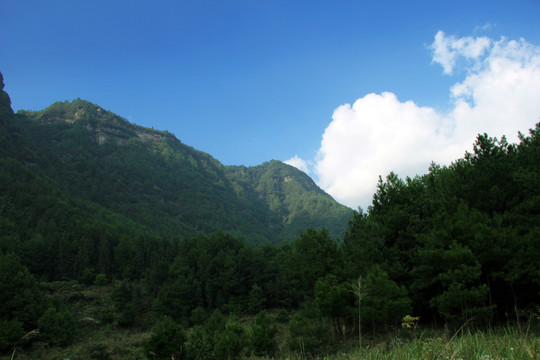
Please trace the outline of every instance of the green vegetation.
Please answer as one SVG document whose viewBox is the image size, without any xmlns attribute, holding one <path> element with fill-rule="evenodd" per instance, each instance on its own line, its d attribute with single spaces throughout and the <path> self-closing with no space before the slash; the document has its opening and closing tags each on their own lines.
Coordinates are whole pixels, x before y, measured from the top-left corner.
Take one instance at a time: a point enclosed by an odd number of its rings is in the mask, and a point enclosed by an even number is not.
<svg viewBox="0 0 540 360">
<path fill-rule="evenodd" d="M 37 326 L 40 331 L 40 336 L 41 340 L 49 344 L 65 346 L 70 344 L 73 340 L 76 328 L 76 322 L 71 312 L 64 310 L 58 311 L 55 307 L 51 307 L 39 318 Z"/>
<path fill-rule="evenodd" d="M 173 356 L 178 357 L 182 356 L 185 340 L 186 342 L 186 337 L 181 326 L 177 324 L 168 316 L 164 316 L 161 320 L 157 321 L 152 330 L 150 337 L 145 343 L 145 349 L 152 357 L 162 359 L 169 359 Z"/>
<path fill-rule="evenodd" d="M 83 100 L 55 104 L 43 111 L 12 113 L 7 95 L 1 90 L 0 105 L 0 295 L 0 356 L 6 358 L 39 359 L 168 359 L 173 353 L 177 359 L 297 358 L 434 359 L 533 359 L 539 357 L 540 253 L 540 123 L 515 145 L 480 134 L 473 151 L 449 166 L 432 165 L 427 175 L 403 179 L 392 173 L 380 180 L 370 208 L 353 212 L 338 205 L 301 172 L 274 160 L 257 167 L 224 167 L 213 158 L 182 144 L 169 133 L 142 128 Z"/>
<path fill-rule="evenodd" d="M 41 112 L 19 111 L 14 122 L 15 130 L 24 136 L 22 145 L 29 153 L 26 165 L 30 164 L 40 183 L 46 179 L 51 187 L 71 198 L 114 213 L 163 238 L 173 238 L 224 231 L 245 237 L 252 243 L 274 243 L 293 239 L 308 226 L 326 226 L 335 238 L 342 235 L 353 211 L 335 202 L 329 195 L 321 191 L 306 174 L 279 161 L 272 161 L 252 168 L 224 166 L 210 156 L 183 144 L 168 132 L 149 129 L 131 124 L 124 119 L 89 102 L 78 99 L 72 102 L 57 102 Z M 83 203 L 70 206 L 82 207 Z M 17 152 L 14 157 L 21 158 Z"/>
<path fill-rule="evenodd" d="M 257 358 L 301 359 L 317 356 L 335 360 L 358 359 L 501 359 L 536 359 L 540 354 L 540 344 L 538 320 L 533 317 L 506 326 L 492 327 L 482 327 L 477 323 L 469 322 L 458 329 L 434 329 L 428 325 L 420 324 L 415 328 L 398 327 L 387 332 L 365 332 L 363 339 L 363 347 L 359 351 L 356 337 L 335 336 L 332 319 L 320 316 L 315 304 L 305 304 L 284 321 L 279 319 L 275 311 L 261 313 L 256 316 L 226 316 L 217 311 L 200 324 L 186 327 L 166 317 L 156 317 L 152 320 L 138 319 L 139 324 L 130 328 L 122 327 L 115 323 L 104 323 L 91 316 L 99 313 L 100 309 L 112 306 L 115 285 L 99 286 L 84 286 L 74 282 L 57 282 L 46 285 L 49 296 L 61 298 L 71 312 L 78 315 L 77 325 L 71 344 L 62 346 L 46 342 L 37 335 L 30 339 L 18 342 L 14 359 L 66 359 L 171 359 L 170 354 L 178 354 L 177 359 L 217 359 L 234 358 L 234 354 L 240 354 L 244 357 Z M 1 359 L 9 359 L 13 352 L 11 348 L 0 355 Z"/>
<path fill-rule="evenodd" d="M 359 359 L 372 360 L 394 359 L 399 360 L 424 359 L 473 359 L 477 360 L 514 359 L 537 359 L 540 354 L 540 344 L 537 335 L 516 332 L 515 328 L 505 328 L 494 330 L 463 330 L 458 333 L 450 334 L 437 331 L 426 331 L 419 334 L 417 339 L 401 332 L 396 332 L 372 346 L 353 350 L 347 353 L 327 357 L 333 360 Z"/>
</svg>

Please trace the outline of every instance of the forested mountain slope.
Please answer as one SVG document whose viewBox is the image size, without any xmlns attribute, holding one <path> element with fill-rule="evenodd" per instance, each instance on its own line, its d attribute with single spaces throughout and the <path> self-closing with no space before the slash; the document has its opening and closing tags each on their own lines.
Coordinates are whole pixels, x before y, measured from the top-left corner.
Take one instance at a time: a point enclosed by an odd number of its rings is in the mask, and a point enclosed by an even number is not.
<svg viewBox="0 0 540 360">
<path fill-rule="evenodd" d="M 334 239 L 337 234 L 344 234 L 347 225 L 347 221 L 342 220 L 352 218 L 352 212 L 347 208 L 342 206 L 316 185 L 311 178 L 301 171 L 276 160 L 272 160 L 261 165 L 252 167 L 236 166 L 228 166 L 226 169 L 228 177 L 231 181 L 239 198 L 252 204 L 256 204 L 262 202 L 262 206 L 269 209 L 279 222 L 274 225 L 281 229 L 282 237 L 288 239 L 297 237 L 299 233 L 310 227 L 326 227 Z"/>
<path fill-rule="evenodd" d="M 182 143 L 173 135 L 165 131 L 157 131 L 132 124 L 123 118 L 86 101 L 78 99 L 72 102 L 57 102 L 44 110 L 35 112 L 21 111 L 14 116 L 10 115 L 9 134 L 3 140 L 3 148 L 12 147 L 17 140 L 18 150 L 11 151 L 9 158 L 37 177 L 41 187 L 46 181 L 55 192 L 75 198 L 127 218 L 161 237 L 178 238 L 199 233 L 207 234 L 221 230 L 244 236 L 251 243 L 271 242 L 275 243 L 293 239 L 307 227 L 327 227 L 333 237 L 341 236 L 353 212 L 335 201 L 316 186 L 310 178 L 299 170 L 275 160 L 253 168 L 224 166 L 211 156 Z M 22 178 L 17 181 L 22 189 L 30 185 Z M 12 110 L 6 102 L 1 110 L 8 113 Z"/>
</svg>

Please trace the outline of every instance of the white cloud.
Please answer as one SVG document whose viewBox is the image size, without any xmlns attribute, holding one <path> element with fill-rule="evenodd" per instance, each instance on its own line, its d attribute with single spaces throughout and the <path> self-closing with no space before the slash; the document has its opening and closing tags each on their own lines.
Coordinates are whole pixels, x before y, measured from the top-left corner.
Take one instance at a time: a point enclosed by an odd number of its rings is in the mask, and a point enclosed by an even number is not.
<svg viewBox="0 0 540 360">
<path fill-rule="evenodd" d="M 540 48 L 522 40 L 516 41 L 503 38 L 497 41 L 482 37 L 457 38 L 438 31 L 433 44 L 433 61 L 442 65 L 444 74 L 451 74 L 456 66 L 465 66 L 466 77 L 449 89 L 453 106 L 450 111 L 442 113 L 428 107 L 422 107 L 411 101 L 401 102 L 393 93 L 369 94 L 359 99 L 352 105 L 346 104 L 335 109 L 331 122 L 324 132 L 315 167 L 319 185 L 339 201 L 354 208 L 360 205 L 365 209 L 371 202 L 379 175 L 384 178 L 391 170 L 403 177 L 426 173 L 431 160 L 445 165 L 463 156 L 466 150 L 471 150 L 477 134 L 486 132 L 491 136 L 507 135 L 509 141 L 517 141 L 517 131 L 525 132 L 534 125 L 540 115 Z M 306 165 L 304 161 L 295 156 L 296 162 Z"/>
<path fill-rule="evenodd" d="M 431 47 L 433 51 L 433 62 L 439 63 L 443 68 L 445 74 L 452 74 L 457 61 L 460 57 L 466 59 L 477 65 L 479 60 L 491 44 L 491 40 L 486 37 L 470 37 L 456 38 L 452 36 L 447 37 L 442 30 L 435 35 L 435 40 Z"/>
<path fill-rule="evenodd" d="M 309 168 L 305 160 L 301 159 L 298 155 L 293 155 L 295 156 L 290 159 L 283 162 L 287 164 L 293 166 L 309 175 Z"/>
</svg>

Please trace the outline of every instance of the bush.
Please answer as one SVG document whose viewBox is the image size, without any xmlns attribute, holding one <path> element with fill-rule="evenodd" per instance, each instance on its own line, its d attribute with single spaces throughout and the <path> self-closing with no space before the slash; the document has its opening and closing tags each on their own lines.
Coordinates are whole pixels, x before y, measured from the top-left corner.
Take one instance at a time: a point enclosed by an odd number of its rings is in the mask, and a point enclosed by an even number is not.
<svg viewBox="0 0 540 360">
<path fill-rule="evenodd" d="M 80 279 L 83 284 L 90 285 L 95 281 L 96 277 L 96 276 L 95 272 L 93 268 L 85 268 Z"/>
<path fill-rule="evenodd" d="M 122 327 L 130 327 L 134 325 L 135 319 L 137 315 L 137 311 L 134 303 L 132 302 L 128 302 L 124 307 L 120 313 L 118 319 L 118 325 Z"/>
<path fill-rule="evenodd" d="M 77 326 L 75 320 L 69 311 L 57 311 L 55 307 L 50 307 L 38 321 L 38 327 L 40 331 L 40 338 L 50 344 L 65 346 L 69 345 L 73 340 Z"/>
<path fill-rule="evenodd" d="M 186 337 L 183 328 L 177 324 L 168 316 L 165 316 L 154 325 L 150 338 L 146 341 L 145 346 L 146 351 L 155 353 L 158 359 L 170 359 L 172 354 L 178 359 L 182 358 Z"/>
<path fill-rule="evenodd" d="M 328 350 L 329 345 L 332 343 L 332 333 L 328 330 L 332 327 L 324 323 L 321 319 L 320 312 L 315 304 L 309 302 L 304 304 L 302 309 L 295 313 L 289 323 L 289 349 L 302 353 L 308 353 L 312 356 L 314 356 Z"/>
<path fill-rule="evenodd" d="M 226 360 L 237 359 L 241 357 L 243 351 L 247 344 L 243 326 L 235 320 L 230 319 L 225 326 L 225 330 L 217 335 L 215 340 L 214 351 L 218 360 Z"/>
<path fill-rule="evenodd" d="M 209 336 L 214 339 L 216 335 L 222 332 L 225 328 L 226 321 L 225 317 L 220 310 L 216 309 L 212 312 L 210 318 L 205 322 L 204 329 Z"/>
<path fill-rule="evenodd" d="M 102 273 L 98 274 L 97 274 L 94 281 L 94 284 L 99 286 L 103 286 L 107 284 L 108 284 L 109 281 L 106 275 Z"/>
<path fill-rule="evenodd" d="M 203 307 L 199 306 L 192 310 L 189 318 L 189 322 L 191 326 L 204 324 L 205 322 L 208 318 L 208 313 Z"/>
<path fill-rule="evenodd" d="M 0 322 L 0 352 L 6 351 L 13 347 L 17 342 L 24 334 L 22 323 L 18 321 L 14 320 L 6 320 L 2 319 Z"/>
<path fill-rule="evenodd" d="M 132 301 L 133 295 L 133 289 L 127 282 L 123 281 L 121 282 L 116 282 L 114 289 L 111 295 L 111 298 L 115 307 L 116 311 L 121 311 L 125 307 L 128 302 Z"/>
<path fill-rule="evenodd" d="M 290 317 L 288 311 L 284 309 L 280 309 L 276 315 L 276 321 L 283 324 L 289 322 Z"/>
<path fill-rule="evenodd" d="M 99 312 L 98 319 L 104 324 L 110 324 L 114 322 L 115 312 L 112 308 L 106 307 L 108 308 L 104 308 Z"/>
<path fill-rule="evenodd" d="M 264 295 L 263 290 L 256 284 L 254 284 L 251 289 L 248 296 L 248 306 L 247 310 L 249 314 L 256 314 L 260 311 L 263 310 L 266 304 L 266 299 Z"/>
<path fill-rule="evenodd" d="M 11 321 L 21 322 L 24 329 L 34 329 L 38 318 L 43 314 L 45 301 L 36 281 L 29 271 L 27 267 L 23 265 L 21 261 L 17 256 L 12 254 L 4 255 L 0 253 L 0 319 Z"/>
<path fill-rule="evenodd" d="M 206 360 L 214 358 L 213 354 L 213 350 L 214 344 L 213 340 L 204 329 L 196 329 L 190 334 L 189 339 L 185 346 L 186 350 L 186 359 L 193 360 Z"/>
<path fill-rule="evenodd" d="M 274 338 L 277 332 L 277 328 L 271 316 L 264 310 L 259 312 L 251 325 L 250 332 L 250 343 L 254 354 L 258 356 L 273 356 L 276 348 L 276 342 Z"/>
</svg>

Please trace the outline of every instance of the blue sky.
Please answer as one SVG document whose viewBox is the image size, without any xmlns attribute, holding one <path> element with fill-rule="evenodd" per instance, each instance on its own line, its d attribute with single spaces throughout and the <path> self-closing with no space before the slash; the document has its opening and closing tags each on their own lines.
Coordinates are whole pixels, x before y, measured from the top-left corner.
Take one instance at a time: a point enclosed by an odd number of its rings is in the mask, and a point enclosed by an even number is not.
<svg viewBox="0 0 540 360">
<path fill-rule="evenodd" d="M 431 159 L 444 164 L 463 155 L 478 131 L 498 136 L 532 128 L 540 115 L 540 91 L 536 84 L 538 47 L 540 43 L 540 0 L 498 1 L 330 1 L 326 0 L 166 1 L 133 0 L 52 1 L 1 0 L 0 5 L 0 68 L 14 109 L 41 110 L 56 101 L 87 99 L 138 124 L 174 133 L 182 142 L 209 153 L 226 165 L 256 165 L 271 159 L 287 161 L 305 170 L 336 199 L 352 207 L 368 205 L 378 177 L 394 170 L 403 177 L 425 172 Z M 510 99 L 511 104 L 533 103 L 518 114 L 523 120 L 501 120 L 486 124 L 476 118 L 490 115 L 481 108 L 483 89 L 497 88 L 494 76 L 509 74 L 495 71 L 494 64 L 511 67 L 519 63 L 530 84 L 511 93 L 529 92 L 528 98 Z M 434 138 L 446 150 L 440 153 L 428 139 L 443 132 L 444 140 Z M 410 129 L 417 148 L 399 140 Z M 486 105 L 505 98 L 499 91 L 487 96 Z M 519 44 L 519 57 L 509 53 L 514 40 Z M 460 100 L 469 105 L 469 117 L 463 115 Z M 387 116 L 405 120 L 394 124 Z M 459 124 L 477 122 L 476 127 Z M 417 138 L 427 128 L 432 130 Z M 399 132 L 384 132 L 393 128 Z"/>
</svg>

